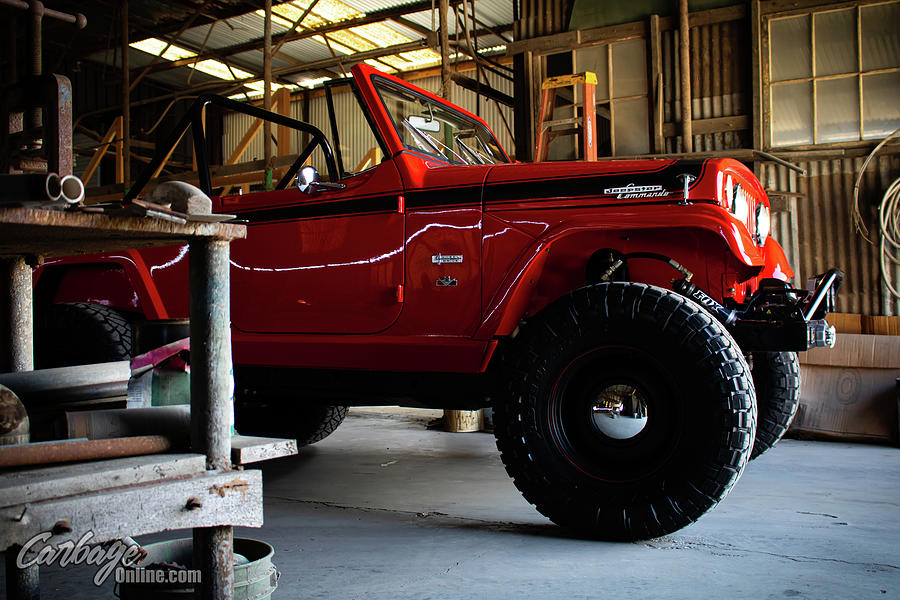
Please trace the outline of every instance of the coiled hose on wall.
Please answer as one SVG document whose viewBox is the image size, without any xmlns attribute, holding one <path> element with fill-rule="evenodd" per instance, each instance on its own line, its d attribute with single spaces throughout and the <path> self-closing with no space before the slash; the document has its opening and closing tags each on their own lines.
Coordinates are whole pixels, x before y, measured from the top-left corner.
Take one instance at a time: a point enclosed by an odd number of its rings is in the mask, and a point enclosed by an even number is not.
<svg viewBox="0 0 900 600">
<path fill-rule="evenodd" d="M 900 293 L 891 278 L 891 267 L 900 265 L 900 178 L 896 178 L 886 191 L 879 206 L 880 256 L 880 268 L 882 280 L 889 291 L 895 298 L 900 299 Z M 852 220 L 857 230 L 868 243 L 874 244 L 873 240 L 869 238 L 869 233 L 859 207 L 859 190 L 861 181 L 868 165 L 885 144 L 900 133 L 900 129 L 897 129 L 878 144 L 867 157 L 858 173 L 853 192 Z"/>
</svg>

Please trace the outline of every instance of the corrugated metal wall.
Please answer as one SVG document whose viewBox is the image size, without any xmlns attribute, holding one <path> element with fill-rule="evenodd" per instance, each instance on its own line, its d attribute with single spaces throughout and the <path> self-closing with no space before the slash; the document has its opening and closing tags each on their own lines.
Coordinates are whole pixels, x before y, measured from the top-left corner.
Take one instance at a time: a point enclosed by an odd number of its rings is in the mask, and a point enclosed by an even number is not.
<svg viewBox="0 0 900 600">
<path fill-rule="evenodd" d="M 785 247 L 799 277 L 799 284 L 804 285 L 807 278 L 836 266 L 844 270 L 846 276 L 838 298 L 838 311 L 871 315 L 900 315 L 900 302 L 892 298 L 882 284 L 879 267 L 880 251 L 878 244 L 878 208 L 884 191 L 900 174 L 900 154 L 879 156 L 869 164 L 860 187 L 860 208 L 874 244 L 870 244 L 852 228 L 850 215 L 854 185 L 865 157 L 831 159 L 797 163 L 808 172 L 803 176 L 778 165 L 768 164 L 762 169 L 761 178 L 766 188 L 801 194 L 790 201 L 794 206 L 792 213 L 777 213 L 772 233 Z M 795 241 L 791 235 L 791 218 L 795 219 L 799 237 Z M 892 281 L 900 281 L 900 268 L 893 267 Z"/>
<path fill-rule="evenodd" d="M 371 135 L 368 131 L 368 125 L 353 95 L 348 93 L 340 93 L 333 96 L 342 146 L 351 150 L 348 156 L 344 156 L 345 167 L 352 169 L 362 158 L 366 149 L 373 146 Z M 479 99 L 475 93 L 455 85 L 451 89 L 451 102 L 474 114 L 478 114 L 485 120 L 500 142 L 509 152 L 513 152 L 513 141 L 500 116 L 502 111 L 511 128 L 513 121 L 512 109 L 483 98 Z M 254 119 L 246 115 L 232 113 L 225 115 L 222 143 L 223 156 L 230 156 Z M 331 136 L 326 97 L 317 97 L 310 100 L 310 122 L 323 131 L 331 141 Z M 240 161 L 245 162 L 263 158 L 263 136 L 261 130 L 251 142 Z M 511 82 L 490 72 L 486 74 L 487 82 L 495 89 L 511 96 L 513 92 Z M 440 87 L 440 77 L 430 77 L 412 82 L 418 87 L 437 93 Z M 294 100 L 291 106 L 292 117 L 302 121 L 303 107 L 302 100 Z M 301 133 L 296 132 L 292 135 L 291 154 L 299 152 Z M 314 156 L 313 165 L 322 172 L 324 167 L 320 156 Z M 471 78 L 475 73 L 467 73 Z"/>
<path fill-rule="evenodd" d="M 750 66 L 746 54 L 741 50 L 749 47 L 746 21 L 730 21 L 691 28 L 691 87 L 693 119 L 704 119 L 748 114 L 750 93 L 748 70 Z M 664 122 L 669 123 L 679 122 L 681 107 L 680 72 L 677 30 L 668 30 L 661 33 L 664 91 Z M 693 136 L 694 151 L 698 152 L 752 147 L 752 137 L 749 131 L 740 131 Z M 682 152 L 682 143 L 679 136 L 666 138 L 666 153 Z"/>
</svg>

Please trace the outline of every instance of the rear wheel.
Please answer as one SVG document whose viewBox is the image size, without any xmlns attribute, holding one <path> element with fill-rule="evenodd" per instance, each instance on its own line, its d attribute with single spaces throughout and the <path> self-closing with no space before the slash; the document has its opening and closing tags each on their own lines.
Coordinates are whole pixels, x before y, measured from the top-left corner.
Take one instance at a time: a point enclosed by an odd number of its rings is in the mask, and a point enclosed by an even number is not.
<svg viewBox="0 0 900 600">
<path fill-rule="evenodd" d="M 798 357 L 796 352 L 757 352 L 752 355 L 752 373 L 756 391 L 758 406 L 758 425 L 751 458 L 754 459 L 776 444 L 788 430 L 799 406 L 801 377 Z"/>
<path fill-rule="evenodd" d="M 36 320 L 35 360 L 37 368 L 48 368 L 127 360 L 131 358 L 133 347 L 133 335 L 131 323 L 124 314 L 106 306 L 92 303 L 77 302 L 55 304 L 43 307 Z"/>
<path fill-rule="evenodd" d="M 292 438 L 296 438 L 299 446 L 309 445 L 323 440 L 336 430 L 348 413 L 348 407 L 344 406 L 317 404 L 312 403 L 300 404 L 296 399 L 274 398 L 264 398 L 251 393 L 236 404 L 236 427 L 241 434 Z"/>
<path fill-rule="evenodd" d="M 554 303 L 524 327 L 515 341 L 509 358 L 508 393 L 495 407 L 495 433 L 505 466 L 523 495 L 553 521 L 581 535 L 616 540 L 644 539 L 665 535 L 690 524 L 723 498 L 737 481 L 749 457 L 755 428 L 755 402 L 749 367 L 729 333 L 697 305 L 675 293 L 644 284 L 610 283 L 586 287 Z"/>
</svg>

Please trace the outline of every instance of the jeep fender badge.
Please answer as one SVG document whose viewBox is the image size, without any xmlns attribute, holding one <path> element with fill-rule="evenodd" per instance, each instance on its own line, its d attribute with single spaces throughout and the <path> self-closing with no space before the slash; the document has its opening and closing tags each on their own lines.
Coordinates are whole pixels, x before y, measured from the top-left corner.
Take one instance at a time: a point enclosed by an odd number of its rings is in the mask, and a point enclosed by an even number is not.
<svg viewBox="0 0 900 600">
<path fill-rule="evenodd" d="M 463 254 L 451 254 L 445 255 L 441 253 L 431 256 L 431 260 L 433 264 L 458 264 L 463 262 Z"/>
<path fill-rule="evenodd" d="M 446 275 L 436 280 L 436 286 L 441 287 L 453 287 L 458 285 L 458 280 L 448 275 Z"/>
</svg>

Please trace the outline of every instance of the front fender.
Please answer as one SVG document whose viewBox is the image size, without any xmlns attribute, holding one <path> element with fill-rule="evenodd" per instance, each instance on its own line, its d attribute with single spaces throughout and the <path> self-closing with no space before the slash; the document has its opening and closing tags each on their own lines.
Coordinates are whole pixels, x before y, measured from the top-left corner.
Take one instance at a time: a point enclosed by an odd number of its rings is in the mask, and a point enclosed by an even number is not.
<svg viewBox="0 0 900 600">
<path fill-rule="evenodd" d="M 653 207 L 642 206 L 596 207 L 586 214 L 583 208 L 574 214 L 572 209 L 553 209 L 542 211 L 540 219 L 535 219 L 535 212 L 491 212 L 490 216 L 518 231 L 530 234 L 529 240 L 500 283 L 485 282 L 485 297 L 490 299 L 486 304 L 482 323 L 476 335 L 479 340 L 511 333 L 530 306 L 532 310 L 585 284 L 583 266 L 595 251 L 605 247 L 634 251 L 651 251 L 669 255 L 680 261 L 685 253 L 694 259 L 684 261 L 721 296 L 725 273 L 737 271 L 746 279 L 770 266 L 772 273 L 792 274 L 780 246 L 773 240 L 762 249 L 757 246 L 744 225 L 717 205 L 699 202 L 690 205 L 666 204 Z M 538 304 L 531 301 L 554 247 L 563 247 L 567 239 L 577 236 L 585 242 L 575 249 L 566 248 L 567 257 L 554 267 L 552 289 L 542 289 Z M 678 243 L 679 231 L 683 233 L 683 246 Z M 559 274 L 565 271 L 575 271 L 567 276 Z"/>
</svg>

